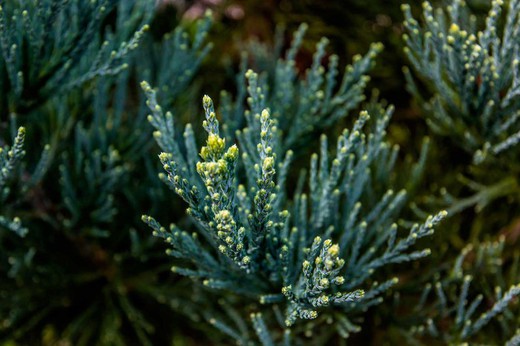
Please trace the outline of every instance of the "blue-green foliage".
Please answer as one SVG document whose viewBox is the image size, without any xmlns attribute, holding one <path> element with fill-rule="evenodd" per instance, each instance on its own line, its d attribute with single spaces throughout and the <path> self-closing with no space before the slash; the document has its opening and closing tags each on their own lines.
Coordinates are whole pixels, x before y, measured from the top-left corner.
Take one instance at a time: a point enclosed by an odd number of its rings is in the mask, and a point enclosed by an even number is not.
<svg viewBox="0 0 520 346">
<path fill-rule="evenodd" d="M 186 22 L 159 40 L 146 32 L 155 14 L 155 1 L 44 1 L 10 1 L 2 4 L 2 36 L 5 41 L 20 40 L 11 56 L 1 55 L 0 62 L 7 69 L 22 70 L 24 83 L 15 85 L 7 74 L 0 77 L 5 97 L 1 98 L 3 111 L 17 113 L 16 119 L 27 127 L 26 141 L 31 148 L 28 159 L 37 160 L 11 172 L 18 188 L 9 195 L 9 208 L 2 206 L 2 224 L 28 234 L 23 240 L 2 236 L 0 248 L 13 250 L 2 254 L 0 294 L 0 340 L 6 338 L 26 343 L 40 343 L 45 329 L 55 334 L 56 341 L 83 345 L 95 343 L 121 345 L 137 341 L 144 345 L 152 343 L 156 330 L 150 320 L 154 318 L 156 306 L 174 298 L 175 285 L 157 284 L 157 279 L 169 267 L 155 240 L 140 234 L 140 211 L 144 206 L 161 206 L 160 193 L 156 188 L 156 162 L 149 152 L 153 145 L 146 119 L 146 106 L 142 96 L 137 97 L 135 79 L 145 77 L 158 82 L 169 92 L 180 87 L 164 101 L 174 106 L 182 91 L 187 92 L 196 72 L 211 46 L 205 41 L 211 22 L 210 14 L 196 23 L 193 31 Z M 20 58 L 16 49 L 22 46 L 30 59 Z M 5 150 L 6 169 L 12 166 Z M 38 84 L 38 95 L 29 91 Z M 34 41 L 29 40 L 29 35 L 37 35 Z M 39 159 L 37 153 L 44 147 Z"/>
<path fill-rule="evenodd" d="M 468 8 L 464 0 L 452 0 L 445 10 L 441 8 L 434 10 L 429 2 L 423 2 L 423 22 L 419 23 L 412 15 L 409 5 L 403 5 L 407 32 L 404 36 L 405 51 L 417 75 L 424 81 L 432 97 L 426 102 L 407 69 L 405 70 L 409 83 L 409 91 L 416 96 L 426 112 L 428 122 L 432 129 L 441 134 L 449 136 L 479 162 L 485 160 L 487 156 L 496 156 L 508 150 L 518 153 L 515 147 L 520 141 L 520 77 L 519 73 L 520 49 L 520 1 L 514 0 L 509 1 L 493 0 L 483 28 L 479 24 L 476 18 Z"/>
<path fill-rule="evenodd" d="M 438 264 L 439 257 L 454 255 L 453 244 L 464 246 L 466 233 L 437 235 L 438 255 L 428 264 L 420 260 L 436 250 L 423 247 L 447 212 L 441 212 L 417 223 L 406 209 L 420 186 L 429 144 L 426 138 L 418 162 L 409 167 L 401 161 L 399 147 L 391 143 L 386 134 L 393 109 L 373 100 L 355 118 L 344 121 L 364 101 L 368 75 L 383 45 L 374 43 L 365 56 L 355 56 L 342 74 L 338 56 L 327 54 L 327 38 L 318 42 L 309 67 L 300 68 L 306 25 L 300 26 L 286 52 L 281 34 L 272 53 L 265 45 L 250 46 L 243 56 L 236 80 L 236 92 L 222 92 L 218 112 L 208 96 L 203 97 L 204 119 L 202 126 L 179 125 L 197 91 L 196 73 L 212 47 L 206 40 L 212 23 L 211 13 L 192 23 L 183 22 L 170 33 L 147 33 L 154 26 L 157 2 L 133 0 L 7 0 L 0 3 L 0 113 L 11 116 L 11 124 L 2 121 L 0 128 L 11 133 L 0 145 L 0 341 L 33 344 L 115 345 L 171 343 L 172 334 L 190 323 L 170 310 L 184 315 L 214 343 L 253 345 L 331 344 L 360 331 L 363 324 L 390 323 L 388 338 L 395 343 L 395 329 L 411 343 L 490 343 L 500 340 L 511 346 L 520 344 L 518 300 L 520 293 L 520 255 L 509 251 L 504 240 L 465 248 L 459 257 Z M 480 208 L 504 193 L 513 196 L 518 189 L 517 160 L 520 136 L 519 60 L 520 38 L 520 0 L 494 1 L 484 24 L 476 20 L 462 0 L 454 0 L 444 9 L 435 10 L 424 2 L 422 25 L 405 5 L 406 51 L 419 79 L 406 70 L 410 90 L 416 97 L 434 131 L 451 137 L 474 159 L 470 172 L 484 177 L 496 162 L 507 176 L 492 187 L 461 178 L 477 194 L 465 199 L 442 189 L 446 206 L 456 213 L 475 203 Z M 144 211 L 154 216 L 141 217 L 156 237 L 144 235 L 139 215 Z M 162 152 L 159 158 L 165 172 L 157 176 L 156 143 Z M 470 236 L 477 243 L 480 227 L 475 221 Z M 181 199 L 165 194 L 161 180 Z M 509 227 L 507 240 L 514 242 L 516 228 Z M 342 132 L 331 128 L 340 123 L 350 123 Z M 199 147 L 197 133 L 206 134 L 205 144 Z M 409 274 L 421 265 L 429 269 L 416 275 Z M 398 307 L 399 297 L 414 306 Z M 165 256 L 157 237 L 167 242 Z M 392 303 L 389 291 L 400 288 Z M 167 228 L 157 221 L 175 221 Z M 387 321 L 390 314 L 399 315 L 397 321 Z M 507 208 L 515 209 L 514 198 Z M 181 276 L 167 275 L 169 269 Z"/>
<path fill-rule="evenodd" d="M 83 122 L 77 122 L 73 136 L 75 141 L 73 153 L 65 152 L 60 167 L 62 197 L 71 216 L 69 227 L 74 227 L 75 222 L 80 221 L 81 216 L 88 214 L 94 223 L 106 223 L 112 221 L 117 208 L 113 206 L 114 194 L 120 192 L 124 189 L 125 180 L 132 172 L 141 168 L 140 161 L 149 162 L 148 151 L 151 147 L 146 118 L 147 113 L 144 99 L 136 108 L 126 94 L 133 92 L 129 87 L 129 79 L 136 74 L 138 78 L 145 77 L 158 82 L 165 97 L 160 98 L 172 107 L 182 91 L 186 90 L 201 62 L 212 46 L 204 41 L 211 24 L 211 17 L 209 12 L 205 17 L 196 23 L 195 31 L 192 36 L 185 27 L 180 26 L 157 42 L 150 37 L 146 37 L 142 45 L 128 60 L 133 63 L 138 64 L 140 68 L 134 71 L 126 70 L 113 78 L 99 78 L 92 99 L 93 114 L 87 128 Z M 125 17 L 125 9 L 119 9 L 119 18 L 131 18 L 143 8 L 136 5 Z M 123 32 L 129 23 L 121 23 Z M 110 94 L 110 88 L 115 88 L 114 96 Z M 115 107 L 109 107 L 113 99 Z M 135 107 L 129 113 L 129 106 Z M 85 184 L 76 184 L 79 180 Z"/>
<path fill-rule="evenodd" d="M 515 335 L 509 340 L 507 341 L 505 345 L 508 346 L 516 346 L 520 345 L 520 328 L 519 328 Z"/>
<path fill-rule="evenodd" d="M 229 145 L 221 132 L 211 99 L 205 95 L 203 102 L 206 119 L 202 124 L 208 135 L 207 143 L 198 152 L 191 125 L 186 125 L 183 142 L 177 138 L 172 113 L 163 111 L 156 101 L 156 93 L 146 82 L 142 83 L 152 113 L 148 119 L 155 129 L 154 136 L 164 152 L 159 156 L 166 173 L 159 177 L 188 204 L 187 212 L 193 219 L 197 229 L 188 232 L 173 224 L 167 229 L 149 215 L 142 218 L 154 231 L 154 235 L 163 238 L 172 247 L 166 252 L 182 261 L 171 270 L 201 282 L 207 287 L 237 294 L 250 303 L 255 301 L 265 305 L 261 315 L 253 310 L 253 325 L 263 343 L 269 345 L 282 337 L 276 331 L 286 329 L 284 339 L 289 338 L 293 326 L 301 319 L 315 319 L 322 311 L 326 315 L 335 306 L 346 313 L 337 324 L 345 336 L 360 329 L 350 319 L 381 302 L 381 294 L 397 283 L 397 278 L 389 277 L 378 283 L 373 279 L 380 268 L 391 264 L 412 261 L 428 255 L 430 250 L 413 250 L 412 246 L 421 238 L 433 234 L 433 228 L 445 214 L 429 217 L 425 223 L 413 225 L 402 237 L 395 223 L 406 199 L 404 190 L 396 193 L 390 189 L 367 205 L 362 204 L 373 192 L 370 172 L 392 168 L 380 160 L 388 154 L 385 131 L 392 110 L 388 109 L 375 123 L 372 129 L 367 129 L 368 113 L 363 111 L 351 129 L 343 132 L 338 139 L 334 156 L 330 159 L 326 135 L 322 136 L 320 155 L 312 155 L 307 186 L 303 173 L 295 193 L 287 194 L 286 179 L 294 174 L 289 171 L 293 151 L 281 149 L 284 134 L 279 125 L 284 119 L 272 116 L 269 108 L 262 108 L 265 97 L 263 89 L 256 87 L 257 75 L 248 70 L 250 110 L 244 113 L 247 126 L 239 132 L 239 144 Z M 241 343 L 248 339 L 238 324 L 236 329 L 213 317 L 211 323 Z M 270 312 L 270 305 L 286 309 L 279 324 L 268 323 L 268 330 L 262 316 Z M 246 178 L 237 173 L 243 169 Z"/>
<path fill-rule="evenodd" d="M 135 65 L 140 67 L 136 70 L 139 80 L 147 80 L 157 86 L 158 90 L 158 97 L 165 107 L 171 108 L 179 97 L 187 92 L 187 88 L 193 79 L 203 60 L 210 51 L 213 43 L 207 42 L 207 36 L 212 24 L 212 13 L 208 10 L 203 17 L 196 21 L 189 30 L 183 26 L 179 26 L 171 32 L 166 34 L 159 42 L 154 42 L 150 40 L 144 42 L 145 47 L 136 54 L 135 61 Z"/>
<path fill-rule="evenodd" d="M 13 196 L 17 194 L 17 188 L 20 184 L 19 177 L 21 159 L 25 156 L 24 143 L 26 129 L 20 126 L 10 148 L 7 144 L 0 146 L 0 258 L 0 298 L 3 302 L 8 294 L 12 293 L 5 289 L 7 281 L 16 278 L 21 270 L 30 265 L 34 252 L 33 250 L 25 251 L 19 247 L 14 247 L 13 244 L 19 244 L 27 234 L 28 230 L 22 223 L 20 217 L 11 215 L 13 212 Z M 3 317 L 2 323 L 7 323 L 10 311 L 3 304 L 0 307 L 0 313 Z"/>
<path fill-rule="evenodd" d="M 2 213 L 0 216 L 0 226 L 13 232 L 22 237 L 26 235 L 27 229 L 21 225 L 21 220 L 17 217 L 11 219 L 2 214 L 6 211 L 6 200 L 11 193 L 9 184 L 11 179 L 15 178 L 18 171 L 18 166 L 25 153 L 23 146 L 24 146 L 25 134 L 25 128 L 21 127 L 20 126 L 14 139 L 12 147 L 5 145 L 0 148 L 0 201 L 2 208 Z"/>
<path fill-rule="evenodd" d="M 442 200 L 452 215 L 472 206 L 479 212 L 497 197 L 510 196 L 511 217 L 517 215 L 518 167 L 517 161 L 520 135 L 519 53 L 520 45 L 520 1 L 514 0 L 507 1 L 493 0 L 487 16 L 481 22 L 464 0 L 451 0 L 446 8 L 435 8 L 427 1 L 422 4 L 422 20 L 415 19 L 409 5 L 403 5 L 406 32 L 404 36 L 405 51 L 418 79 L 414 79 L 408 68 L 404 69 L 409 91 L 413 94 L 422 110 L 431 129 L 438 134 L 451 138 L 455 146 L 464 150 L 474 164 L 460 168 L 467 177 L 460 176 L 457 183 L 449 182 L 454 190 L 441 189 Z M 474 249 L 469 244 L 451 265 L 452 269 L 439 271 L 427 285 L 414 312 L 423 316 L 423 323 L 412 328 L 410 333 L 424 341 L 436 340 L 450 344 L 467 342 L 490 343 L 509 340 L 514 345 L 515 333 L 520 325 L 518 308 L 514 303 L 520 293 L 518 265 L 518 258 L 511 260 L 509 253 L 504 252 L 504 238 L 498 242 L 480 245 Z M 476 215 L 471 231 L 472 240 L 477 240 L 482 227 L 482 220 L 490 217 Z M 461 184 L 468 189 L 472 193 L 468 198 L 460 194 Z M 499 221 L 501 227 L 511 221 L 503 217 L 492 216 Z M 460 239 L 466 240 L 463 230 L 458 230 Z M 511 267 L 509 278 L 502 273 Z"/>
<path fill-rule="evenodd" d="M 410 330 L 410 334 L 416 337 L 427 336 L 449 344 L 471 341 L 473 337 L 480 335 L 481 339 L 475 339 L 483 342 L 511 338 L 510 342 L 514 342 L 515 334 L 519 329 L 520 323 L 518 307 L 512 304 L 520 294 L 520 274 L 517 255 L 506 276 L 503 261 L 504 240 L 502 236 L 499 241 L 481 244 L 475 249 L 470 245 L 466 246 L 454 260 L 451 268 L 435 274 L 435 282 L 427 284 L 414 311 L 420 314 L 424 320 L 424 324 L 413 326 Z M 484 329 L 494 319 L 497 323 L 486 332 L 482 333 Z M 445 327 L 447 321 L 449 321 L 449 328 Z"/>
<path fill-rule="evenodd" d="M 317 43 L 311 66 L 305 71 L 299 71 L 295 60 L 302 44 L 307 25 L 302 24 L 295 33 L 290 47 L 282 57 L 281 50 L 281 39 L 279 34 L 276 52 L 266 52 L 267 48 L 258 45 L 251 53 L 251 58 L 256 65 L 262 66 L 262 72 L 259 77 L 252 78 L 251 74 L 246 73 L 248 56 L 244 55 L 237 81 L 237 95 L 234 102 L 228 92 L 222 92 L 220 111 L 225 122 L 223 126 L 227 138 L 231 139 L 235 138 L 235 131 L 243 128 L 246 120 L 250 124 L 249 117 L 260 112 L 268 106 L 274 119 L 279 119 L 278 125 L 283 134 L 281 146 L 273 148 L 286 150 L 306 143 L 310 135 L 318 133 L 345 117 L 365 99 L 364 90 L 370 78 L 366 75 L 373 66 L 375 58 L 382 49 L 382 44 L 373 44 L 365 56 L 358 55 L 354 56 L 352 65 L 347 66 L 342 74 L 338 67 L 338 56 L 332 54 L 328 58 L 327 68 L 325 67 L 327 39 L 323 38 Z M 255 101 L 250 110 L 245 110 L 246 99 L 249 94 Z M 256 132 L 257 128 L 251 129 Z"/>
<path fill-rule="evenodd" d="M 121 163 L 118 151 L 113 148 L 98 148 L 99 144 L 94 142 L 95 136 L 91 135 L 96 129 L 85 129 L 78 125 L 75 132 L 74 155 L 73 159 L 64 154 L 63 162 L 59 167 L 61 175 L 60 182 L 62 186 L 62 200 L 72 217 L 64 221 L 65 226 L 73 228 L 77 226 L 77 222 L 81 222 L 83 217 L 88 215 L 91 222 L 98 223 L 110 222 L 117 211 L 114 207 L 112 191 L 117 189 L 117 185 L 124 183 L 123 178 L 126 172 L 125 166 Z M 81 185 L 76 183 L 82 181 Z"/>
<path fill-rule="evenodd" d="M 41 1 L 6 1 L 0 7 L 0 65 L 7 73 L 0 78 L 0 86 L 6 98 L 2 107 L 3 112 L 6 108 L 21 113 L 26 113 L 42 105 L 46 100 L 94 78 L 99 76 L 116 74 L 127 66 L 125 60 L 130 50 L 135 49 L 147 26 L 143 26 L 140 30 L 128 32 L 121 30 L 117 35 L 128 33 L 128 37 L 110 37 L 106 40 L 101 39 L 99 34 L 103 29 L 103 22 L 107 14 L 115 8 L 118 2 L 113 0 L 80 1 L 76 0 L 45 0 Z"/>
</svg>

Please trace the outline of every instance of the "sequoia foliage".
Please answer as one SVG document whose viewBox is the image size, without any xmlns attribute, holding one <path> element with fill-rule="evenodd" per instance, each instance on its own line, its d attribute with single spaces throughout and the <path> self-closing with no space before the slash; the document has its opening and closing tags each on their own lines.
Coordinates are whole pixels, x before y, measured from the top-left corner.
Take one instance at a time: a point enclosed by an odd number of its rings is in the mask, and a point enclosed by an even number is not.
<svg viewBox="0 0 520 346">
<path fill-rule="evenodd" d="M 492 0 L 482 12 L 474 1 L 450 0 L 445 8 L 424 1 L 421 8 L 403 4 L 404 22 L 394 30 L 402 33 L 404 77 L 413 104 L 406 112 L 379 98 L 370 77 L 377 65 L 385 65 L 383 44 L 366 42 L 366 52 L 349 57 L 334 54 L 334 37 L 317 39 L 312 26 L 302 23 L 293 31 L 278 27 L 273 46 L 251 40 L 240 45 L 238 56 L 227 50 L 219 36 L 229 24 L 226 12 L 249 7 L 238 3 L 214 4 L 215 12 L 201 10 L 197 19 L 165 17 L 184 5 L 132 0 L 10 0 L 0 3 L 0 340 L 9 344 L 142 345 L 184 343 L 259 345 L 318 345 L 356 343 L 425 344 L 520 344 L 520 253 L 518 249 L 520 197 L 520 0 Z M 401 116 L 408 111 L 418 117 L 413 129 L 404 128 Z M 192 14 L 204 4 L 187 2 Z"/>
</svg>

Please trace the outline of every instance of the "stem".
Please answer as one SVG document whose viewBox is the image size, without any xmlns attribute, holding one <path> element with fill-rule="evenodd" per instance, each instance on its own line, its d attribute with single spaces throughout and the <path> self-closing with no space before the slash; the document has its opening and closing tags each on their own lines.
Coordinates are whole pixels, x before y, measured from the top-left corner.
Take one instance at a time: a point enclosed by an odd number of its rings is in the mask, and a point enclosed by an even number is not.
<svg viewBox="0 0 520 346">
<path fill-rule="evenodd" d="M 519 188 L 519 184 L 514 177 L 508 177 L 495 184 L 488 186 L 471 196 L 457 201 L 447 211 L 450 216 L 454 215 L 471 206 L 476 205 L 477 212 L 481 210 L 488 204 L 495 199 L 505 196 L 512 195 L 518 192 Z"/>
</svg>

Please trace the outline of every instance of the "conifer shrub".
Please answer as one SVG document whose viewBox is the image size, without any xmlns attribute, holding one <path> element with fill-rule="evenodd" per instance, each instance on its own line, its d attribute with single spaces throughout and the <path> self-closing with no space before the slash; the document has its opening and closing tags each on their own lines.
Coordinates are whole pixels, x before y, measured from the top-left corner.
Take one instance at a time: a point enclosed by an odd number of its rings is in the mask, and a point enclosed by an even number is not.
<svg viewBox="0 0 520 346">
<path fill-rule="evenodd" d="M 520 344 L 519 158 L 520 124 L 520 0 L 494 0 L 478 5 L 476 1 L 450 0 L 445 8 L 424 1 L 421 12 L 405 3 L 402 42 L 398 24 L 385 42 L 401 42 L 406 56 L 403 81 L 389 81 L 382 89 L 406 83 L 413 109 L 395 108 L 371 91 L 373 68 L 401 58 L 381 59 L 382 43 L 362 42 L 367 52 L 349 57 L 334 54 L 334 37 L 309 44 L 304 22 L 294 32 L 278 30 L 272 46 L 253 40 L 223 43 L 219 35 L 231 25 L 219 9 L 240 4 L 211 2 L 216 13 L 200 11 L 200 18 L 167 17 L 184 6 L 208 6 L 205 2 L 110 0 L 7 0 L 0 4 L 0 342 L 11 345 L 157 345 L 168 344 L 263 345 L 394 344 Z M 408 130 L 391 118 L 413 113 L 426 122 Z M 407 133 L 418 146 L 399 146 L 399 134 Z M 230 62 L 224 81 L 208 74 L 218 74 L 224 60 Z M 239 47 L 242 57 L 235 62 L 224 47 Z M 216 103 L 204 93 L 217 91 Z M 377 71 L 377 83 L 387 83 Z M 383 6 L 378 2 L 367 14 Z"/>
</svg>

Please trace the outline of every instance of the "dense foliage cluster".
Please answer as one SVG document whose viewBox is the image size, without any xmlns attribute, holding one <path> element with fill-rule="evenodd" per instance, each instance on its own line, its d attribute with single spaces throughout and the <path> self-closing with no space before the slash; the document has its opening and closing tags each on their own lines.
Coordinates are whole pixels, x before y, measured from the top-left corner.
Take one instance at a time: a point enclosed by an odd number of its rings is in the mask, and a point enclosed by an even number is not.
<svg viewBox="0 0 520 346">
<path fill-rule="evenodd" d="M 425 1 L 421 8 L 403 4 L 404 23 L 395 27 L 393 47 L 404 46 L 404 78 L 413 103 L 410 109 L 396 109 L 379 98 L 377 89 L 367 100 L 373 72 L 381 83 L 383 44 L 365 42 L 366 53 L 347 57 L 329 52 L 336 48 L 334 38 L 315 39 L 312 26 L 302 24 L 293 32 L 278 28 L 273 46 L 250 39 L 234 43 L 237 57 L 218 36 L 249 7 L 233 1 L 211 3 L 215 12 L 205 11 L 206 2 L 115 0 L 6 0 L 0 6 L 0 340 L 9 344 L 142 345 L 163 344 L 317 345 L 354 343 L 427 344 L 493 344 L 520 345 L 520 163 L 520 0 L 494 0 L 487 4 L 452 0 L 443 8 Z M 409 131 L 399 120 L 408 111 L 419 119 Z M 391 26 L 391 18 L 379 14 L 373 30 Z M 220 92 L 217 108 L 206 92 Z M 296 5 L 286 0 L 280 13 Z M 222 64 L 229 73 L 218 79 Z M 186 13 L 180 21 L 172 13 Z M 201 97 L 204 113 L 196 106 Z M 364 6 L 355 0 L 353 10 Z"/>
</svg>

